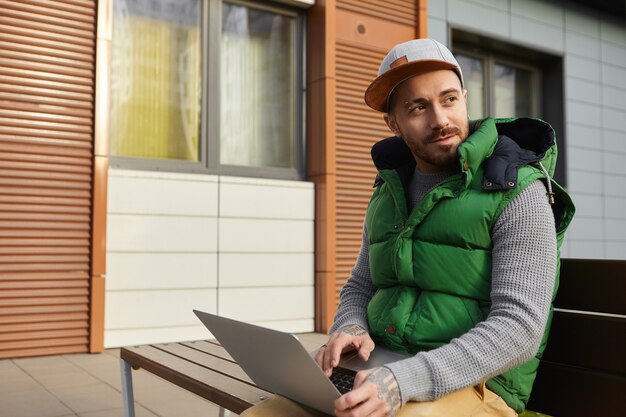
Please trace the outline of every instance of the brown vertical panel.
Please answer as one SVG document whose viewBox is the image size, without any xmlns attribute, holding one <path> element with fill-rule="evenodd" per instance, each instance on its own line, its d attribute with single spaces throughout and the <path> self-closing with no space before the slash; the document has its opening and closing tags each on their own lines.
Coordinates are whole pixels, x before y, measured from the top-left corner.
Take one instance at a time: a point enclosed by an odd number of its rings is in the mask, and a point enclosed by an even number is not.
<svg viewBox="0 0 626 417">
<path fill-rule="evenodd" d="M 3 0 L 0 4 L 0 358 L 88 351 L 90 331 L 91 263 L 93 152 L 95 19 L 95 0 L 44 1 L 40 0 Z"/>
<path fill-rule="evenodd" d="M 335 115 L 336 122 L 335 139 L 335 214 L 336 218 L 334 242 L 336 250 L 334 270 L 334 299 L 328 303 L 333 309 L 326 314 L 332 316 L 339 292 L 348 277 L 356 259 L 362 238 L 362 228 L 365 211 L 372 192 L 372 186 L 376 173 L 370 157 L 371 146 L 377 141 L 391 135 L 383 120 L 383 115 L 368 108 L 363 101 L 364 91 L 377 74 L 379 64 L 390 48 L 395 44 L 415 38 L 418 33 L 423 33 L 418 29 L 420 15 L 426 12 L 418 0 L 395 0 L 383 2 L 371 0 L 337 0 L 335 51 L 336 64 L 335 71 L 336 80 Z"/>
<path fill-rule="evenodd" d="M 329 313 L 334 309 L 335 255 L 335 164 L 334 160 L 335 150 L 335 120 L 335 76 L 334 72 L 335 62 L 335 0 L 320 0 L 308 11 L 307 38 L 307 106 L 309 110 L 307 116 L 307 174 L 309 179 L 315 183 L 316 202 L 315 215 L 315 286 L 316 290 L 315 301 L 316 331 L 324 331 L 331 325 L 333 316 Z"/>
</svg>

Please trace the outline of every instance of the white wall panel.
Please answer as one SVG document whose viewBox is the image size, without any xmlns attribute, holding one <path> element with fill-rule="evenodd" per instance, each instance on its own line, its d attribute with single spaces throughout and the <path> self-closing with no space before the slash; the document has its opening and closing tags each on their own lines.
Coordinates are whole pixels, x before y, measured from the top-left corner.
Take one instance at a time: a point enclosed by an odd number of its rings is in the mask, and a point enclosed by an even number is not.
<svg viewBox="0 0 626 417">
<path fill-rule="evenodd" d="M 596 60 L 600 60 L 600 41 L 598 38 L 585 35 L 575 32 L 565 31 L 565 49 L 566 53 L 576 55 L 590 59 Z"/>
<path fill-rule="evenodd" d="M 601 64 L 601 68 L 602 80 L 605 85 L 621 88 L 626 88 L 626 68 L 618 67 L 613 65 L 607 64 Z"/>
<path fill-rule="evenodd" d="M 612 219 L 605 219 L 605 237 L 608 242 L 613 241 L 626 241 L 626 220 Z"/>
<path fill-rule="evenodd" d="M 585 240 L 571 240 L 569 243 L 569 253 L 568 257 L 572 258 L 593 259 L 604 259 L 604 242 L 596 240 L 597 241 Z"/>
<path fill-rule="evenodd" d="M 619 219 L 626 220 L 626 198 L 620 197 L 608 197 L 608 196 L 604 198 L 604 205 L 603 203 L 604 210 L 604 214 L 606 218 L 615 219 Z M 626 241 L 626 234 L 623 239 Z"/>
<path fill-rule="evenodd" d="M 219 266 L 220 288 L 237 287 L 282 286 L 295 286 L 299 285 L 312 286 L 314 282 L 314 253 L 298 253 L 294 254 L 280 253 L 272 254 L 268 253 L 258 254 L 247 253 L 243 254 L 235 254 L 221 253 L 219 257 Z"/>
<path fill-rule="evenodd" d="M 108 219 L 107 230 L 108 234 L 107 245 L 109 251 L 142 252 L 215 252 L 217 248 L 216 244 L 217 228 L 217 219 L 208 217 L 149 216 L 133 215 L 109 214 Z"/>
<path fill-rule="evenodd" d="M 572 3 L 565 11 L 565 28 L 569 31 L 577 32 L 592 37 L 600 37 L 600 20 L 596 11 L 591 9 L 578 7 Z"/>
<path fill-rule="evenodd" d="M 577 192 L 595 195 L 601 196 L 603 188 L 603 175 L 599 173 L 583 171 L 580 171 L 570 166 L 567 173 L 568 183 L 567 189 L 572 192 Z"/>
<path fill-rule="evenodd" d="M 191 326 L 164 327 L 152 328 L 126 329 L 108 329 L 105 333 L 105 338 L 104 343 L 106 347 L 119 347 L 131 345 L 192 341 L 209 339 L 214 338 L 208 330 L 198 320 L 198 324 Z"/>
<path fill-rule="evenodd" d="M 484 33 L 491 33 L 499 37 L 508 37 L 510 30 L 510 16 L 507 12 L 483 5 L 459 0 L 449 0 L 448 3 L 447 13 L 449 22 L 461 26 L 468 28 L 474 28 L 478 31 Z"/>
<path fill-rule="evenodd" d="M 604 154 L 599 146 L 595 149 L 579 148 L 571 146 L 568 149 L 568 166 L 584 169 L 588 171 L 598 172 L 602 172 L 603 166 L 603 158 Z M 602 142 L 597 140 L 596 145 Z"/>
<path fill-rule="evenodd" d="M 268 322 L 251 322 L 256 325 L 280 331 L 292 333 L 305 333 L 314 331 L 315 326 L 314 319 L 303 319 L 301 320 L 270 321 Z"/>
<path fill-rule="evenodd" d="M 569 123 L 567 129 L 567 147 L 573 147 L 590 149 L 595 150 L 600 150 L 601 148 L 599 145 L 601 139 L 601 135 L 597 129 L 588 126 L 584 126 L 576 123 Z"/>
<path fill-rule="evenodd" d="M 566 122 L 573 122 L 593 127 L 602 128 L 602 110 L 600 106 L 596 105 L 588 104 L 568 99 L 566 107 Z"/>
<path fill-rule="evenodd" d="M 174 177 L 173 179 L 125 176 L 111 175 L 109 181 L 108 212 L 113 213 L 157 214 L 207 216 L 217 216 L 218 190 L 218 185 L 216 180 L 209 179 L 205 180 L 180 178 Z"/>
<path fill-rule="evenodd" d="M 601 42 L 601 53 L 602 61 L 619 67 L 626 68 L 626 48 L 623 46 L 608 42 Z"/>
<path fill-rule="evenodd" d="M 571 77 L 566 77 L 566 93 L 568 99 L 573 99 L 587 103 L 592 103 L 596 105 L 601 104 L 601 92 L 600 85 L 597 83 Z"/>
<path fill-rule="evenodd" d="M 299 219 L 312 220 L 314 216 L 314 190 L 313 183 L 301 183 L 305 186 L 266 185 L 251 183 L 235 183 L 222 180 L 220 184 L 220 217 L 229 217 L 257 218 L 276 219 Z"/>
<path fill-rule="evenodd" d="M 105 309 L 105 325 L 107 329 L 128 329 L 153 328 L 196 325 L 198 320 L 191 310 L 197 309 L 209 312 L 216 312 L 217 291 L 214 289 L 173 290 L 111 291 L 107 293 L 107 300 L 109 304 L 116 307 Z"/>
<path fill-rule="evenodd" d="M 190 288 L 217 288 L 217 253 L 127 253 L 115 252 L 107 254 L 107 290 L 161 289 Z"/>
<path fill-rule="evenodd" d="M 622 197 L 626 197 L 626 176 L 606 174 L 603 176 L 604 182 L 604 194 L 608 196 Z"/>
<path fill-rule="evenodd" d="M 626 176 L 626 154 L 611 153 L 607 152 L 608 153 L 604 153 L 604 172 L 611 174 L 616 174 Z"/>
<path fill-rule="evenodd" d="M 564 37 L 563 32 L 560 28 L 539 22 L 535 20 L 513 16 L 511 19 L 511 35 L 513 39 L 520 40 L 524 40 L 520 43 L 543 50 L 549 50 L 558 52 L 562 52 L 564 48 Z"/>
<path fill-rule="evenodd" d="M 570 193 L 570 196 L 575 203 L 576 209 L 576 216 L 591 217 L 603 217 L 603 199 L 598 196 L 592 195 L 588 195 L 576 193 Z"/>
<path fill-rule="evenodd" d="M 287 319 L 312 319 L 314 315 L 314 289 L 311 285 L 306 287 L 286 287 L 227 289 L 220 289 L 218 296 L 218 314 L 242 321 L 258 322 L 279 321 Z"/>
<path fill-rule="evenodd" d="M 314 223 L 310 220 L 271 220 L 219 218 L 219 242 L 220 252 L 275 252 L 296 253 L 301 252 L 312 253 L 314 249 Z"/>
<path fill-rule="evenodd" d="M 585 239 L 602 241 L 604 238 L 604 221 L 599 218 L 590 218 L 579 216 L 574 216 L 567 232 L 568 236 L 571 240 L 585 240 Z"/>
<path fill-rule="evenodd" d="M 241 312 L 254 320 L 288 331 L 313 331 L 314 263 L 313 247 L 314 231 L 314 184 L 304 182 L 110 169 L 109 181 L 107 285 L 105 326 L 105 347 L 135 344 L 204 339 L 211 336 L 193 314 L 193 308 L 217 313 L 218 290 L 223 308 L 239 308 L 239 302 L 253 300 L 259 291 L 265 295 L 265 301 L 248 302 Z"/>
<path fill-rule="evenodd" d="M 624 35 L 626 30 L 622 21 L 620 25 L 620 23 L 615 21 L 602 20 L 601 23 L 600 30 L 601 40 L 612 42 L 618 45 L 626 46 L 626 39 Z"/>
<path fill-rule="evenodd" d="M 496 9 L 499 9 L 505 12 L 509 12 L 510 10 L 509 2 L 508 1 L 496 0 L 471 0 L 472 2 L 481 4 L 488 7 Z M 431 1 L 427 4 L 430 9 L 432 3 L 437 3 L 437 1 Z M 445 0 L 441 0 L 444 1 L 445 3 Z"/>
<path fill-rule="evenodd" d="M 614 152 L 618 152 L 626 155 L 626 132 L 621 132 L 608 130 L 604 130 L 604 147 L 605 151 Z"/>
<path fill-rule="evenodd" d="M 625 259 L 626 255 L 626 241 L 622 241 L 620 242 L 605 242 L 605 255 L 607 259 L 617 259 L 621 260 Z"/>
<path fill-rule="evenodd" d="M 442 0 L 440 1 L 431 1 L 427 6 L 428 10 L 427 11 L 429 17 L 434 17 L 445 20 L 447 16 L 446 4 L 446 0 Z M 430 28 L 431 30 L 430 22 L 430 18 L 428 27 L 429 33 L 429 37 L 431 37 Z"/>
<path fill-rule="evenodd" d="M 624 122 L 626 119 L 626 111 L 616 110 L 610 108 L 604 107 L 602 113 L 602 126 L 606 128 L 618 131 L 626 132 L 626 125 Z"/>
<path fill-rule="evenodd" d="M 570 77 L 574 77 L 598 83 L 600 82 L 601 66 L 600 62 L 598 61 L 572 55 L 567 55 L 565 58 L 565 76 Z"/>
<path fill-rule="evenodd" d="M 511 12 L 513 15 L 522 16 L 528 19 L 539 21 L 545 24 L 553 26 L 562 30 L 564 23 L 564 13 L 563 9 L 559 4 L 555 4 L 539 0 L 516 0 L 511 2 Z"/>
</svg>

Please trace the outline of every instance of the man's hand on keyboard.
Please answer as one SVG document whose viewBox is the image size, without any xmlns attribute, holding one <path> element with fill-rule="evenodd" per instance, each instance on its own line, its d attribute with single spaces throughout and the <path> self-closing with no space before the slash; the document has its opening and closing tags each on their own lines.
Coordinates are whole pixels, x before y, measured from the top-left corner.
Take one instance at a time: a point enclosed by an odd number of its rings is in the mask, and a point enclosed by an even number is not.
<svg viewBox="0 0 626 417">
<path fill-rule="evenodd" d="M 402 405 L 399 387 L 396 379 L 392 372 L 386 367 L 379 367 L 373 369 L 359 372 L 355 378 L 354 389 L 350 392 L 345 394 L 335 401 L 335 413 L 337 417 L 359 417 L 363 416 L 378 417 L 394 417 Z"/>
<path fill-rule="evenodd" d="M 357 325 L 349 325 L 342 328 L 338 331 L 330 335 L 328 342 L 319 349 L 315 357 L 316 361 L 329 378 L 332 373 L 332 369 L 338 365 L 342 353 L 353 350 L 357 350 L 360 358 L 364 361 L 368 360 L 371 353 L 375 346 L 373 341 L 365 329 Z"/>
</svg>

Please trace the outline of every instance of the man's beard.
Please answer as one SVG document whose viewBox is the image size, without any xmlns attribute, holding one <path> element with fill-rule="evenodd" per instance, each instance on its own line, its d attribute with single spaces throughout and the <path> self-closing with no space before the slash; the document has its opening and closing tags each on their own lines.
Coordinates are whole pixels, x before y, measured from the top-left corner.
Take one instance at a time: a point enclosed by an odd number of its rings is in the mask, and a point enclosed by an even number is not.
<svg viewBox="0 0 626 417">
<path fill-rule="evenodd" d="M 468 126 L 464 129 L 456 127 L 447 127 L 443 129 L 431 131 L 420 143 L 424 146 L 418 146 L 417 142 L 405 141 L 413 154 L 421 160 L 431 165 L 444 168 L 452 166 L 458 158 L 456 151 L 458 147 L 467 137 L 470 128 Z M 461 140 L 461 142 L 444 145 L 439 145 L 439 151 L 435 153 L 426 152 L 427 145 L 429 145 L 444 137 L 452 135 L 457 135 Z"/>
</svg>

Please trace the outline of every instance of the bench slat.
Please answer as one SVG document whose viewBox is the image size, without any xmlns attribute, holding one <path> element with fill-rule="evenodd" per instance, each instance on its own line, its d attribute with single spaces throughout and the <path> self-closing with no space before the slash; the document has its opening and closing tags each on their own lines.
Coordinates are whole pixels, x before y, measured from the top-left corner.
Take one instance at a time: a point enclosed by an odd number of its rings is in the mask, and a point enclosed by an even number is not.
<svg viewBox="0 0 626 417">
<path fill-rule="evenodd" d="M 554 303 L 556 307 L 566 309 L 599 312 L 626 315 L 626 303 L 623 298 L 626 293 L 626 261 L 614 260 L 572 259 L 561 259 L 561 280 L 559 289 Z"/>
<path fill-rule="evenodd" d="M 167 344 L 163 345 L 155 345 L 155 347 L 159 349 L 186 360 L 208 368 L 212 370 L 234 378 L 250 385 L 255 385 L 245 372 L 241 368 L 240 366 L 233 362 L 225 360 L 181 344 Z"/>
<path fill-rule="evenodd" d="M 248 408 L 262 401 L 262 398 L 266 398 L 272 394 L 241 381 L 214 371 L 208 368 L 181 358 L 151 346 L 139 346 L 137 347 L 121 348 L 120 357 L 135 367 L 140 367 L 162 378 L 196 394 L 220 406 L 239 414 Z"/>
<path fill-rule="evenodd" d="M 626 318 L 587 315 L 567 312 L 555 312 L 551 328 L 547 347 L 543 356 L 544 360 L 602 371 L 626 374 Z"/>
<path fill-rule="evenodd" d="M 622 417 L 626 415 L 626 377 L 612 374 L 591 371 L 585 369 L 556 364 L 547 361 L 541 363 L 538 374 L 528 406 L 528 409 L 554 416 L 587 416 Z"/>
<path fill-rule="evenodd" d="M 214 356 L 231 362 L 236 363 L 234 359 L 224 348 L 215 341 L 211 340 L 210 341 L 198 341 L 181 343 L 181 344 L 189 347 L 209 354 Z"/>
</svg>

